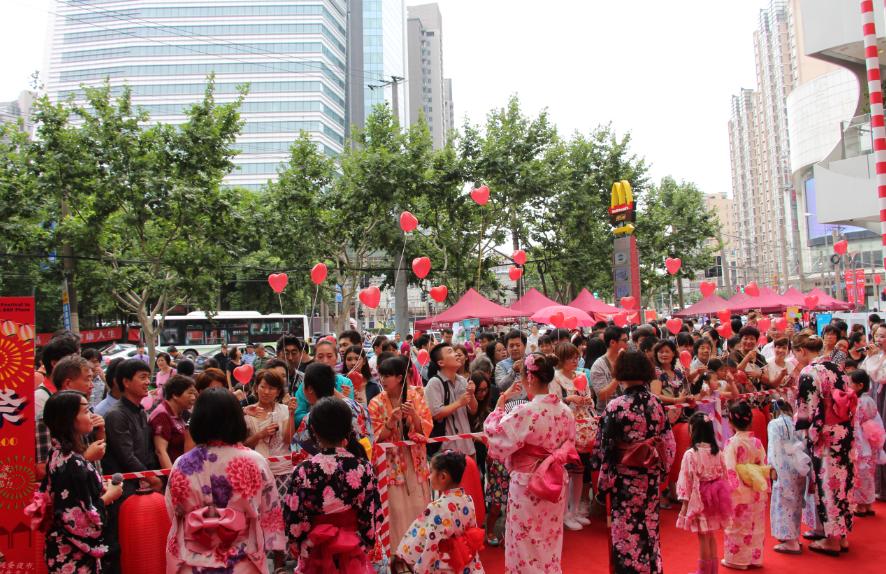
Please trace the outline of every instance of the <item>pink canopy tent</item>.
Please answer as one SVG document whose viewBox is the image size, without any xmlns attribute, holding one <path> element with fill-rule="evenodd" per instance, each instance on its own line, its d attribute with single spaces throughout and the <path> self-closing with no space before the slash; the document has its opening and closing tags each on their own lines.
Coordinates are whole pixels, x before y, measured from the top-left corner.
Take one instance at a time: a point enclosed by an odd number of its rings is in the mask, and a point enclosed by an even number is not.
<svg viewBox="0 0 886 574">
<path fill-rule="evenodd" d="M 807 293 L 808 296 L 814 296 L 818 297 L 818 303 L 817 310 L 844 311 L 852 309 L 853 307 L 850 303 L 833 298 L 816 287 Z"/>
<path fill-rule="evenodd" d="M 793 287 L 788 289 L 782 294 L 782 298 L 789 307 L 805 307 L 805 299 L 806 295 L 799 290 Z"/>
<path fill-rule="evenodd" d="M 623 312 L 623 310 L 608 304 L 595 298 L 585 287 L 578 295 L 568 306 L 577 308 L 591 314 L 596 314 L 615 315 Z"/>
<path fill-rule="evenodd" d="M 552 300 L 540 292 L 536 288 L 532 288 L 518 300 L 508 307 L 514 312 L 518 313 L 520 317 L 525 315 L 530 316 L 541 309 L 560 304 Z"/>
<path fill-rule="evenodd" d="M 712 315 L 724 310 L 730 310 L 730 302 L 715 294 L 704 298 L 692 305 L 674 314 L 676 317 L 684 317 L 708 315 Z"/>
<path fill-rule="evenodd" d="M 745 293 L 734 296 L 728 301 L 731 309 L 741 311 L 745 311 L 755 309 L 759 309 L 766 313 L 777 313 L 785 311 L 789 305 L 777 292 L 764 286 L 759 287 L 760 292 L 758 296 L 750 296 Z"/>
<path fill-rule="evenodd" d="M 437 315 L 420 321 L 416 321 L 415 328 L 421 330 L 427 329 L 432 327 L 448 325 L 466 319 L 478 319 L 482 322 L 492 320 L 504 320 L 516 317 L 526 316 L 526 313 L 511 310 L 487 299 L 471 287 L 454 305 Z"/>
</svg>

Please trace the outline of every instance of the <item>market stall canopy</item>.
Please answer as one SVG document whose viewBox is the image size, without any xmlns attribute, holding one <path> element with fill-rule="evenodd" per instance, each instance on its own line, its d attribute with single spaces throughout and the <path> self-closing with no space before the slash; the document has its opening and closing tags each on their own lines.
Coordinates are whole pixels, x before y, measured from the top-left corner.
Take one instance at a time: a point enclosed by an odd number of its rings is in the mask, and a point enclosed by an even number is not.
<svg viewBox="0 0 886 574">
<path fill-rule="evenodd" d="M 730 302 L 715 294 L 704 298 L 692 305 L 674 314 L 677 317 L 686 317 L 695 316 L 712 315 L 724 310 L 731 310 Z"/>
<path fill-rule="evenodd" d="M 543 308 L 560 304 L 550 299 L 535 288 L 531 288 L 518 300 L 508 307 L 512 311 L 521 315 L 531 315 Z"/>
<path fill-rule="evenodd" d="M 782 298 L 789 307 L 805 307 L 805 301 L 806 295 L 796 288 L 791 287 L 782 294 Z"/>
<path fill-rule="evenodd" d="M 752 296 L 742 293 L 732 297 L 728 301 L 730 308 L 737 311 L 745 311 L 759 309 L 765 313 L 776 313 L 785 311 L 791 305 L 774 290 L 764 286 L 760 286 L 758 296 Z"/>
<path fill-rule="evenodd" d="M 847 302 L 838 300 L 834 298 L 817 288 L 808 291 L 807 296 L 813 296 L 818 297 L 818 305 L 815 310 L 843 311 L 850 310 L 853 306 Z"/>
<path fill-rule="evenodd" d="M 568 306 L 582 310 L 589 314 L 596 313 L 608 315 L 615 315 L 623 312 L 623 310 L 608 304 L 595 298 L 586 288 L 583 288 L 576 298 Z"/>
<path fill-rule="evenodd" d="M 559 328 L 564 327 L 571 329 L 577 327 L 588 327 L 594 325 L 595 321 L 589 314 L 582 310 L 574 307 L 555 304 L 541 309 L 531 316 L 531 320 L 540 323 L 551 324 L 555 327 Z"/>
<path fill-rule="evenodd" d="M 437 315 L 420 321 L 416 321 L 415 328 L 422 330 L 437 326 L 447 326 L 453 323 L 467 319 L 479 319 L 483 322 L 491 320 L 504 320 L 525 316 L 528 314 L 509 309 L 487 299 L 471 287 L 454 305 Z"/>
</svg>

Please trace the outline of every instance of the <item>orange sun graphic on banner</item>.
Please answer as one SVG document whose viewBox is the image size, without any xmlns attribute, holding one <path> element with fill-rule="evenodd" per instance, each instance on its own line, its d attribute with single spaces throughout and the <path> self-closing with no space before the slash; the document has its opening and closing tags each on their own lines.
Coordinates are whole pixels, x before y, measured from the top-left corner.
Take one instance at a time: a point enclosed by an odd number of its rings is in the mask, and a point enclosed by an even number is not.
<svg viewBox="0 0 886 574">
<path fill-rule="evenodd" d="M 33 374 L 28 366 L 31 361 L 31 352 L 28 343 L 19 339 L 18 337 L 0 336 L 0 388 L 8 388 L 12 390 L 16 390 L 27 381 L 32 381 Z"/>
</svg>

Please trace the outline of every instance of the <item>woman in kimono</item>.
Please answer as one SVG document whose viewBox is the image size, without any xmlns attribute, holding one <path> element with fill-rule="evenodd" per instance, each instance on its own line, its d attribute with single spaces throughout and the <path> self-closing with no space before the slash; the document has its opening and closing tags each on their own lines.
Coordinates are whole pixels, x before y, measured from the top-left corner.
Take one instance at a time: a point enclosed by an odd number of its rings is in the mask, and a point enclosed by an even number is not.
<svg viewBox="0 0 886 574">
<path fill-rule="evenodd" d="M 54 444 L 47 462 L 47 474 L 34 496 L 34 503 L 25 509 L 25 513 L 46 527 L 44 555 L 48 573 L 101 573 L 100 561 L 109 548 L 104 543 L 103 531 L 106 523 L 106 505 L 110 505 L 122 495 L 122 485 L 102 484 L 101 477 L 91 462 L 84 457 L 86 450 L 82 437 L 92 431 L 93 425 L 87 396 L 75 391 L 61 391 L 50 397 L 45 404 L 43 420 L 49 429 Z"/>
<path fill-rule="evenodd" d="M 565 464 L 578 464 L 580 460 L 574 446 L 575 424 L 571 409 L 557 396 L 548 393 L 557 361 L 556 357 L 535 353 L 527 356 L 523 363 L 526 391 L 533 399 L 505 414 L 505 404 L 521 393 L 523 384 L 517 382 L 501 394 L 495 410 L 489 415 L 484 425 L 490 456 L 503 461 L 510 474 L 505 546 L 505 572 L 524 574 L 540 573 L 553 574 L 560 573 L 565 506 L 566 473 Z"/>
<path fill-rule="evenodd" d="M 649 384 L 655 377 L 655 369 L 642 351 L 623 351 L 615 362 L 612 375 L 625 389 L 623 395 L 614 399 L 606 406 L 591 461 L 592 467 L 600 470 L 597 498 L 604 505 L 607 494 L 611 502 L 611 565 L 616 574 L 658 574 L 663 571 L 659 530 L 659 496 L 661 484 L 672 464 L 675 454 L 675 440 L 662 404 L 650 391 Z"/>
<path fill-rule="evenodd" d="M 236 397 L 226 389 L 207 389 L 198 396 L 190 422 L 190 431 L 197 446 L 176 460 L 169 478 L 165 501 L 172 524 L 167 541 L 167 574 L 214 571 L 235 574 L 268 573 L 267 552 L 284 550 L 285 540 L 280 502 L 274 476 L 265 458 L 241 443 L 247 438 L 247 429 L 242 409 Z"/>
<path fill-rule="evenodd" d="M 853 441 L 853 419 L 857 399 L 847 383 L 848 379 L 835 364 L 819 356 L 824 343 L 820 337 L 801 334 L 794 337 L 793 348 L 800 369 L 796 430 L 806 432 L 807 445 L 812 461 L 812 471 L 815 488 L 815 514 L 822 531 L 818 534 L 824 538 L 809 545 L 811 551 L 838 556 L 842 548 L 848 548 L 847 536 L 852 527 L 852 517 L 848 494 L 854 483 L 853 462 L 851 456 Z"/>
<path fill-rule="evenodd" d="M 767 449 L 767 458 L 774 472 L 770 505 L 770 517 L 771 535 L 781 542 L 772 548 L 777 552 L 791 554 L 800 554 L 801 548 L 799 540 L 806 482 L 806 477 L 809 471 L 810 461 L 803 444 L 797 436 L 793 419 L 793 410 L 788 402 L 782 398 L 772 401 L 771 410 L 773 418 L 767 425 L 768 442 Z"/>
<path fill-rule="evenodd" d="M 886 324 L 880 323 L 872 333 L 874 346 L 868 348 L 867 357 L 860 367 L 871 376 L 871 387 L 868 394 L 874 401 L 881 420 L 886 420 Z M 886 501 L 886 462 L 882 463 L 877 465 L 875 475 L 875 489 L 876 499 L 880 501 Z M 886 461 L 886 453 L 880 457 L 880 461 Z"/>
</svg>

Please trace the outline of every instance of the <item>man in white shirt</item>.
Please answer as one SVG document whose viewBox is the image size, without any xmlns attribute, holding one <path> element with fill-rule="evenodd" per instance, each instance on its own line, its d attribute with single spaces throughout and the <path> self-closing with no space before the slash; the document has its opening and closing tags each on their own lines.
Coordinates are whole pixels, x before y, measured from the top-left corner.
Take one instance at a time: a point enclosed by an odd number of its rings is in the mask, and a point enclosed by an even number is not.
<svg viewBox="0 0 886 574">
<path fill-rule="evenodd" d="M 597 415 L 602 415 L 608 402 L 620 394 L 618 381 L 612 377 L 612 368 L 619 354 L 627 348 L 629 337 L 623 328 L 611 326 L 605 329 L 603 339 L 607 349 L 606 353 L 594 362 L 590 370 L 591 378 L 590 382 L 595 392 L 597 398 L 595 408 Z"/>
<path fill-rule="evenodd" d="M 459 362 L 451 345 L 441 342 L 430 351 L 430 361 L 438 367 L 438 372 L 430 378 L 425 390 L 425 399 L 435 423 L 445 420 L 445 436 L 471 432 L 468 414 L 475 415 L 479 405 L 474 394 L 474 384 L 457 374 Z M 463 439 L 445 443 L 448 448 L 473 456 L 475 452 L 473 440 Z"/>
</svg>

